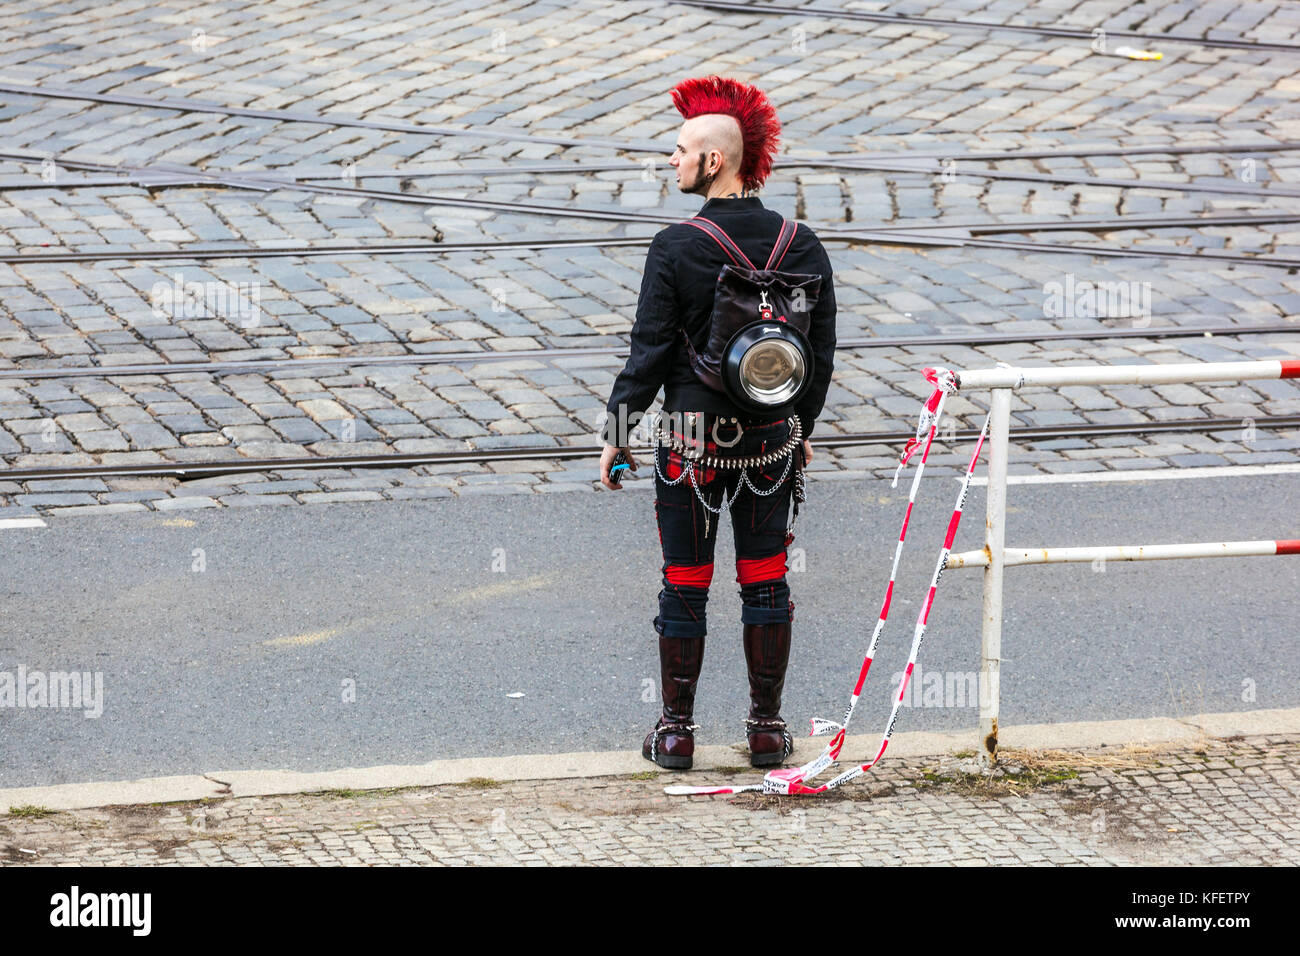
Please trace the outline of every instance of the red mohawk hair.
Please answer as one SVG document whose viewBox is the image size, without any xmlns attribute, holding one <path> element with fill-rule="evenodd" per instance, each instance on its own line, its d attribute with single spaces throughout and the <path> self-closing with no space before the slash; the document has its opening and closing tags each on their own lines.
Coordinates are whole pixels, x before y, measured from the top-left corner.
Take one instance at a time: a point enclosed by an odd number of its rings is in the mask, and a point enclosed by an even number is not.
<svg viewBox="0 0 1300 956">
<path fill-rule="evenodd" d="M 746 189 L 756 189 L 762 186 L 771 171 L 772 161 L 777 151 L 781 127 L 776 111 L 764 93 L 756 87 L 731 79 L 712 75 L 707 77 L 685 79 L 670 91 L 675 105 L 685 120 L 706 114 L 723 114 L 735 118 L 740 126 L 743 144 L 743 155 L 738 173 Z"/>
</svg>

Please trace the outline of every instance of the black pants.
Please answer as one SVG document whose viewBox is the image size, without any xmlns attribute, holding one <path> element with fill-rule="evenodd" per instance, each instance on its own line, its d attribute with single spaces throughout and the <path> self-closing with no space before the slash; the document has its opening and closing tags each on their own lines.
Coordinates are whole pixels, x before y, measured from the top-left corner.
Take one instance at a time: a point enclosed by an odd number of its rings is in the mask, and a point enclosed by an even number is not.
<svg viewBox="0 0 1300 956">
<path fill-rule="evenodd" d="M 714 547 L 721 515 L 706 510 L 701 498 L 712 508 L 719 508 L 725 492 L 729 505 L 744 623 L 761 624 L 791 621 L 794 607 L 786 579 L 787 528 L 797 465 L 802 462 L 801 446 L 766 467 L 745 470 L 753 490 L 741 479 L 741 470 L 694 467 L 694 480 L 685 470 L 682 456 L 660 443 L 656 447 L 656 514 L 664 560 L 658 613 L 653 622 L 657 632 L 666 637 L 703 637 L 707 632 L 706 607 L 713 570 Z M 710 415 L 699 415 L 696 427 L 676 413 L 683 428 L 673 430 L 685 435 L 692 448 L 704 443 L 706 455 L 759 455 L 781 446 L 791 435 L 791 420 L 748 425 Z M 739 442 L 726 447 L 740 432 Z"/>
</svg>

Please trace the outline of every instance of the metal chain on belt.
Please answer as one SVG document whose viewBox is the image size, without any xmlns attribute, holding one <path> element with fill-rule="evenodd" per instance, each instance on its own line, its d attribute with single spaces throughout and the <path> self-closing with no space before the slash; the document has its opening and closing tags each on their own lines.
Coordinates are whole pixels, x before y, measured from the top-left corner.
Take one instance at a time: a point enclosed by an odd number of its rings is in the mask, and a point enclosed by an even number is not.
<svg viewBox="0 0 1300 956">
<path fill-rule="evenodd" d="M 683 461 L 683 468 L 677 479 L 669 481 L 660 469 L 657 450 L 654 456 L 656 471 L 661 480 L 671 488 L 689 477 L 691 487 L 706 512 L 704 517 L 706 537 L 709 529 L 709 514 L 718 515 L 728 503 L 724 492 L 718 507 L 711 506 L 703 496 L 697 481 L 696 466 L 701 465 L 707 469 L 740 469 L 741 482 L 756 496 L 769 496 L 782 487 L 794 462 L 795 451 L 801 446 L 802 428 L 799 417 L 794 416 L 789 419 L 791 426 L 790 436 L 778 448 L 760 455 L 738 456 L 705 456 L 702 449 L 694 452 L 683 439 L 664 429 L 662 421 L 656 424 L 656 439 L 672 452 L 678 453 Z M 748 478 L 748 468 L 761 468 L 782 458 L 787 457 L 786 465 L 780 477 L 765 491 L 758 490 Z M 805 501 L 802 469 L 796 472 L 796 501 Z M 739 442 L 739 433 L 733 443 Z M 717 438 L 715 421 L 714 437 Z"/>
<path fill-rule="evenodd" d="M 664 428 L 662 421 L 656 423 L 656 436 L 659 442 L 686 459 L 708 468 L 720 469 L 762 467 L 778 460 L 792 451 L 802 442 L 802 428 L 800 420 L 796 415 L 789 419 L 791 426 L 791 434 L 781 446 L 762 455 L 740 456 L 704 456 L 701 451 L 692 450 L 683 439 Z"/>
<path fill-rule="evenodd" d="M 677 478 L 669 481 L 660 469 L 658 451 L 654 453 L 655 466 L 658 477 L 667 485 L 671 487 L 679 484 L 689 478 L 691 486 L 696 496 L 706 511 L 704 518 L 705 522 L 705 534 L 708 535 L 708 513 L 719 514 L 726 504 L 724 491 L 724 500 L 715 508 L 707 503 L 701 492 L 696 479 L 695 462 L 691 459 L 683 459 L 683 466 L 681 472 Z"/>
<path fill-rule="evenodd" d="M 741 470 L 741 480 L 750 490 L 754 494 L 760 496 L 767 496 L 772 494 L 782 486 L 789 473 L 794 460 L 793 452 L 788 456 L 785 468 L 781 476 L 775 480 L 772 486 L 767 491 L 760 491 L 753 485 L 748 476 L 748 471 Z"/>
</svg>

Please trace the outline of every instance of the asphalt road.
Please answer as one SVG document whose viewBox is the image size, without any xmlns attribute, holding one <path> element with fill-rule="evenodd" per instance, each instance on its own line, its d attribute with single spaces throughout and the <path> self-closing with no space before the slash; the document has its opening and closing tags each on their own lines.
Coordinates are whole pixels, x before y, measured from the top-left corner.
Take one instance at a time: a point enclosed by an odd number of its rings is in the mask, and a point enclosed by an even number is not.
<svg viewBox="0 0 1300 956">
<path fill-rule="evenodd" d="M 456 757 L 637 748 L 656 715 L 657 655 L 652 627 L 660 561 L 649 482 L 641 480 L 622 493 L 534 495 L 52 519 L 48 528 L 0 530 L 0 670 L 102 672 L 103 715 L 94 720 L 73 708 L 0 708 L 0 788 L 241 769 L 321 770 Z M 1300 558 L 1278 557 L 1012 568 L 1007 571 L 1002 719 L 1006 724 L 1162 716 L 1300 705 L 1297 617 Z M 905 498 L 906 479 L 898 487 L 813 481 L 797 534 L 806 570 L 789 575 L 798 611 L 784 714 L 797 727 L 813 715 L 839 718 L 879 607 Z M 1008 545 L 1078 545 L 1300 537 L 1300 478 L 1294 475 L 1011 487 Z M 890 622 L 853 726 L 858 733 L 881 728 L 955 497 L 955 479 L 931 477 L 918 502 Z M 697 717 L 703 743 L 741 741 L 746 694 L 732 543 L 726 526 L 720 540 Z M 922 673 L 965 674 L 979 668 L 980 571 L 952 569 L 943 578 L 921 655 Z M 898 729 L 973 730 L 978 722 L 975 703 L 933 695 L 903 712 Z M 984 489 L 971 491 L 956 550 L 981 545 Z"/>
</svg>

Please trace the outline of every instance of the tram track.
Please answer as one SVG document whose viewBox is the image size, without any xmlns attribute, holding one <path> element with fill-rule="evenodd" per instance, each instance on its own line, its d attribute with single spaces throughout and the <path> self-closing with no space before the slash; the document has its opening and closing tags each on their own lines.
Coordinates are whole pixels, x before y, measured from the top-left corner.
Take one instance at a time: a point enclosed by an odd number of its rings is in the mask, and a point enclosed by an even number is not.
<svg viewBox="0 0 1300 956">
<path fill-rule="evenodd" d="M 315 167 L 280 167 L 264 170 L 205 170 L 181 164 L 135 167 L 59 157 L 55 153 L 27 150 L 2 150 L 0 158 L 15 162 L 54 162 L 60 166 L 100 172 L 115 172 L 120 175 L 97 180 L 51 181 L 32 177 L 21 180 L 0 180 L 0 189 L 47 189 L 64 187 L 130 185 L 121 175 L 134 170 L 156 170 L 148 174 L 150 186 L 192 185 L 227 176 L 243 185 L 258 187 L 260 177 L 285 177 L 297 182 L 317 180 L 392 178 L 407 180 L 448 177 L 515 175 L 585 175 L 598 172 L 646 172 L 654 158 L 638 160 L 525 162 L 497 165 L 478 164 L 430 169 L 420 168 Z M 1145 155 L 1166 156 L 1215 154 L 1234 157 L 1250 153 L 1282 153 L 1300 150 L 1300 143 L 1281 142 L 1273 143 L 1226 143 L 1222 144 L 1079 147 L 972 152 L 952 150 L 864 151 L 859 153 L 812 156 L 784 155 L 773 159 L 773 168 L 814 168 L 875 169 L 874 164 L 899 164 L 880 167 L 891 170 L 931 173 L 937 170 L 931 163 L 988 162 Z M 260 184 L 273 189 L 276 179 Z M 985 170 L 994 178 L 1002 172 Z M 1169 188 L 1185 184 L 1168 183 Z M 663 149 L 655 148 L 656 157 Z"/>
<path fill-rule="evenodd" d="M 971 152 L 948 150 L 866 151 L 806 156 L 782 154 L 773 160 L 773 168 L 806 168 L 822 163 L 838 165 L 862 162 L 887 162 L 891 161 L 927 163 L 931 160 L 946 160 L 979 162 L 1150 155 L 1171 156 L 1216 154 L 1234 156 L 1247 153 L 1292 152 L 1300 149 L 1300 143 L 1282 142 L 1147 145 L 1139 146 L 1062 146 L 1050 149 L 1034 148 Z M 592 172 L 641 172 L 647 170 L 647 160 L 568 161 L 562 160 L 492 164 L 477 162 L 467 166 L 428 169 L 418 168 L 408 169 L 352 166 L 351 173 L 355 178 L 393 178 L 408 179 L 525 174 L 542 175 L 586 174 Z M 317 167 L 277 167 L 267 173 L 292 172 L 292 178 L 299 180 L 338 179 L 343 171 L 339 166 Z M 923 172 L 933 167 L 921 166 Z"/>
<path fill-rule="evenodd" d="M 1145 246 L 1141 247 L 1017 241 L 996 237 L 1056 231 L 1101 233 L 1132 230 L 1290 223 L 1300 218 L 1296 213 L 1279 211 L 1260 215 L 1234 215 L 1199 217 L 1123 217 L 1099 220 L 1059 220 L 969 223 L 935 222 L 869 225 L 834 224 L 817 229 L 822 241 L 915 248 L 934 247 L 972 247 L 1117 258 L 1197 259 L 1295 269 L 1300 268 L 1300 258 L 1254 253 L 1185 250 Z M 257 259 L 353 255 L 447 254 L 461 252 L 496 252 L 540 249 L 637 247 L 648 245 L 654 236 L 576 236 L 464 242 L 374 243 L 340 245 L 242 246 L 177 250 L 129 250 L 0 254 L 0 264 L 17 265 L 127 261 L 208 261 L 218 259 Z M 595 211 L 592 215 L 625 224 L 646 223 L 663 226 L 681 222 L 681 217 Z M 540 212 L 543 206 L 496 200 L 489 205 L 502 211 Z M 438 200 L 442 205 L 483 206 L 488 201 Z M 569 209 L 563 215 L 581 218 L 586 213 Z"/>
<path fill-rule="evenodd" d="M 929 17 L 815 6 L 786 6 L 764 3 L 728 2 L 724 0 L 664 0 L 669 4 L 753 15 L 813 17 L 875 23 L 887 25 L 902 25 L 948 29 L 978 30 L 992 32 L 1007 32 L 1053 38 L 1078 40 L 1091 44 L 1096 36 L 1093 31 L 1048 25 L 1014 24 L 952 18 Z M 1139 41 L 1151 44 L 1168 43 L 1187 44 L 1205 47 L 1247 51 L 1300 53 L 1300 45 L 1249 40 L 1244 38 L 1199 37 L 1172 33 L 1149 33 L 1105 27 L 1099 24 L 1096 29 L 1104 30 L 1105 37 Z"/>
<path fill-rule="evenodd" d="M 190 480 L 239 474 L 279 471 L 366 468 L 411 468 L 425 465 L 474 464 L 503 461 L 562 460 L 597 457 L 603 448 L 599 445 L 559 445 L 504 449 L 487 449 L 426 453 L 399 453 L 370 455 L 255 458 L 192 462 L 167 462 L 35 468 L 0 468 L 0 478 L 6 481 L 67 480 L 90 478 L 152 477 L 176 477 Z M 1117 423 L 1046 426 L 1019 425 L 1010 427 L 1010 439 L 1020 441 L 1160 433 L 1230 431 L 1244 428 L 1241 418 L 1195 418 L 1137 423 Z M 820 447 L 833 448 L 899 444 L 915 436 L 914 430 L 818 435 L 811 443 Z M 1251 419 L 1256 431 L 1300 427 L 1300 415 L 1280 415 Z M 962 441 L 978 437 L 978 429 L 958 429 L 950 434 L 950 440 Z M 647 452 L 648 445 L 633 450 Z"/>
<path fill-rule="evenodd" d="M 343 255 L 379 255 L 485 253 L 552 249 L 646 247 L 654 237 L 603 237 L 595 236 L 473 242 L 387 243 L 328 246 L 231 247 L 184 250 L 123 250 L 111 252 L 68 252 L 0 254 L 0 264 L 17 265 L 67 264 L 123 261 L 128 262 L 193 262 L 231 259 L 310 258 Z M 1214 251 L 1194 252 L 1171 248 L 1096 246 L 1062 243 L 1029 242 L 965 235 L 961 227 L 935 225 L 930 227 L 889 230 L 827 230 L 820 236 L 824 242 L 909 248 L 971 247 L 1116 258 L 1147 258 L 1209 261 L 1282 268 L 1293 271 L 1300 267 L 1300 258 L 1271 255 Z M 1019 222 L 1014 229 L 997 229 L 1004 232 L 1025 233 L 1039 231 Z M 1069 224 L 1050 223 L 1044 231 L 1071 231 Z M 1289 216 L 1257 218 L 1277 222 L 1289 222 Z M 1122 231 L 1126 226 L 1113 229 L 1085 228 L 1077 231 Z"/>
<path fill-rule="evenodd" d="M 1059 230 L 1101 231 L 1300 222 L 1300 212 L 1275 210 L 1261 214 L 1251 213 L 1195 215 L 1149 215 L 1051 220 L 952 222 L 954 221 L 859 224 L 807 222 L 820 233 L 866 230 L 873 232 L 922 232 L 960 228 L 974 235 Z M 307 183 L 310 188 L 333 194 L 408 202 L 446 204 L 479 207 L 486 203 L 505 211 L 666 225 L 680 221 L 677 216 L 632 211 L 583 208 L 508 200 L 483 200 L 478 197 L 437 196 Z M 61 163 L 69 168 L 88 171 L 115 171 L 129 177 L 114 181 L 117 185 L 145 184 L 151 186 L 171 176 L 183 177 L 184 184 L 250 184 L 262 190 L 297 186 L 314 177 L 277 178 L 261 173 L 204 170 L 171 164 L 157 164 L 146 167 L 132 167 L 75 159 L 61 159 Z M 31 152 L 0 149 L 0 158 L 34 163 L 40 158 Z M 1150 183 L 1134 180 L 1108 180 L 1103 184 L 1147 188 Z M 1269 190 L 1270 195 L 1300 198 L 1299 190 Z M 83 182 L 41 183 L 43 188 L 78 187 Z M 941 172 L 941 168 L 897 167 L 906 171 Z M 1170 183 L 1169 188 L 1198 187 L 1203 184 Z M 1221 191 L 1217 184 L 1204 184 L 1208 191 Z M 406 179 L 412 176 L 395 172 L 388 175 Z M 645 168 L 640 164 L 629 164 L 627 168 Z M 1261 192 L 1256 188 L 1249 194 L 1259 196 Z"/>
<path fill-rule="evenodd" d="M 474 197 L 452 197 L 369 189 L 351 183 L 364 178 L 393 178 L 412 180 L 440 175 L 488 175 L 471 170 L 433 170 L 353 172 L 345 178 L 343 168 L 316 176 L 286 175 L 278 171 L 203 170 L 179 164 L 157 163 L 146 166 L 130 166 L 59 157 L 55 165 L 82 171 L 111 174 L 119 177 L 61 182 L 38 179 L 0 182 L 2 189 L 103 187 L 121 185 L 150 189 L 209 186 L 266 192 L 285 190 L 336 195 L 361 195 L 367 198 L 397 202 L 433 204 L 492 202 Z M 851 173 L 876 172 L 969 178 L 1123 189 L 1140 188 L 1166 192 L 1245 195 L 1261 198 L 1300 198 L 1300 189 L 1229 181 L 1190 182 L 1088 176 L 1054 172 L 972 168 L 969 163 L 997 161 L 977 154 L 915 155 L 902 154 L 895 160 L 866 156 L 784 158 L 776 164 L 788 168 L 832 169 Z M 585 174 L 602 171 L 647 172 L 646 160 L 582 165 L 556 163 L 553 167 L 523 164 L 517 169 L 497 167 L 495 174 L 528 172 L 531 167 L 537 175 L 560 172 Z M 542 215 L 578 215 L 590 211 L 596 219 L 606 210 L 574 210 L 570 207 L 530 204 Z M 0 158 L 18 162 L 42 162 L 52 158 L 27 150 L 0 150 Z M 341 179 L 350 183 L 344 187 L 316 181 Z M 1052 155 L 1069 156 L 1067 151 Z"/>
<path fill-rule="evenodd" d="M 1297 213 L 1275 210 L 1259 214 L 1207 216 L 1150 216 L 1068 220 L 956 223 L 942 221 L 853 225 L 837 223 L 813 224 L 824 240 L 912 247 L 960 246 L 1116 257 L 1192 258 L 1294 269 L 1300 266 L 1300 258 L 1210 250 L 1194 252 L 1167 248 L 1102 246 L 1018 241 L 995 238 L 1000 234 L 1023 234 L 1044 231 L 1114 232 L 1128 229 L 1195 228 L 1217 225 L 1256 225 L 1297 221 Z M 142 168 L 64 159 L 69 169 L 125 171 L 141 183 L 159 182 L 158 176 L 180 175 L 216 185 L 251 184 L 253 189 L 300 189 L 315 193 L 433 206 L 444 206 L 629 224 L 670 225 L 681 220 L 679 216 L 621 210 L 594 209 L 552 204 L 458 196 L 441 196 L 308 183 L 247 173 L 209 172 L 165 164 Z M 347 249 L 385 250 L 388 255 L 408 251 L 429 253 L 505 249 L 621 245 L 635 245 L 650 242 L 648 237 L 557 237 L 501 243 L 390 243 L 344 247 L 293 247 L 299 255 L 336 255 Z M 221 258 L 220 251 L 206 250 L 22 253 L 0 255 L 0 263 L 49 262 L 89 262 L 126 258 L 138 261 L 163 261 L 187 258 L 187 253 L 204 259 Z M 37 157 L 29 152 L 0 150 L 0 157 L 34 162 Z M 260 257 L 293 255 L 284 247 L 255 253 Z M 1109 184 L 1146 188 L 1152 184 L 1139 181 L 1113 180 Z M 1015 178 L 1054 179 L 1048 174 L 1012 173 Z M 1274 190 L 1272 194 L 1300 196 L 1300 190 Z M 1166 184 L 1173 188 L 1199 184 Z M 221 251 L 239 255 L 232 248 Z"/>
<path fill-rule="evenodd" d="M 628 355 L 629 346 L 621 344 L 606 346 L 568 347 L 446 353 L 414 353 L 398 355 L 340 356 L 178 363 L 148 363 L 129 365 L 0 368 L 0 381 L 25 381 L 93 377 L 105 378 L 200 373 L 216 375 L 238 374 L 327 367 L 373 367 L 446 364 L 471 365 L 495 361 L 552 360 L 557 358 L 620 357 Z M 836 344 L 837 351 L 876 348 L 938 348 L 958 345 L 975 347 L 1013 343 L 1059 341 L 1104 341 L 1130 338 L 1153 339 L 1300 333 L 1300 322 L 1255 325 L 1201 325 L 1119 329 L 1034 331 L 995 333 L 950 333 L 910 336 L 863 336 L 840 338 Z"/>
</svg>

